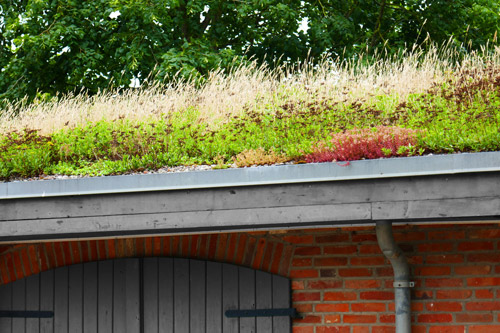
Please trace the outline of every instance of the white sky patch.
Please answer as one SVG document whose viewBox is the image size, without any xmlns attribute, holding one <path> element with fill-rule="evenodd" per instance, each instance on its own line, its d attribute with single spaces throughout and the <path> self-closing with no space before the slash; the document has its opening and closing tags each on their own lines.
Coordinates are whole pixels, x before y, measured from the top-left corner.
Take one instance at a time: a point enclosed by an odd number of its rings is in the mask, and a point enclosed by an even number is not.
<svg viewBox="0 0 500 333">
<path fill-rule="evenodd" d="M 72 51 L 70 50 L 72 49 L 68 46 L 64 46 L 66 47 L 63 47 L 61 51 L 57 53 L 58 56 L 62 55 L 64 53 Z"/>
<path fill-rule="evenodd" d="M 119 10 L 115 11 L 114 11 L 109 14 L 109 18 L 111 19 L 115 19 L 119 17 L 121 14 Z"/>
<path fill-rule="evenodd" d="M 141 87 L 140 81 L 139 78 L 135 77 L 133 78 L 132 78 L 130 83 L 129 86 L 131 88 L 137 88 Z"/>
<path fill-rule="evenodd" d="M 200 23 L 204 21 L 205 17 L 205 13 L 206 15 L 210 9 L 210 8 L 207 4 L 206 6 L 205 4 L 204 9 L 200 14 Z"/>
<path fill-rule="evenodd" d="M 307 17 L 304 17 L 300 23 L 299 22 L 299 26 L 298 30 L 299 32 L 302 31 L 302 32 L 307 33 L 307 32 L 309 28 L 309 21 Z"/>
</svg>

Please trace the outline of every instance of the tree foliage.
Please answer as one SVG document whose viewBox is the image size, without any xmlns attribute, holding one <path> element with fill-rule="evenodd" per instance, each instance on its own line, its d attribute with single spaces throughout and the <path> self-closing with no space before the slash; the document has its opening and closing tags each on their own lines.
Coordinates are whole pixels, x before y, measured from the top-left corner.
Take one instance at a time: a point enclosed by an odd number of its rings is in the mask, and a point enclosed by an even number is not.
<svg viewBox="0 0 500 333">
<path fill-rule="evenodd" d="M 451 39 L 455 43 L 477 48 L 495 38 L 500 24 L 500 5 L 498 0 L 303 0 L 89 0 L 0 0 L 0 100 L 14 100 L 27 96 L 30 100 L 37 96 L 52 96 L 58 93 L 85 90 L 90 93 L 110 87 L 127 87 L 134 78 L 142 82 L 148 77 L 167 81 L 178 73 L 183 76 L 201 76 L 217 66 L 225 68 L 250 58 L 273 64 L 276 58 L 291 62 L 309 57 L 316 58 L 328 53 L 340 56 L 349 56 L 366 49 L 373 50 L 383 48 L 391 52 L 420 43 L 427 38 L 438 43 Z M 301 23 L 308 21 L 307 29 L 301 29 Z"/>
</svg>

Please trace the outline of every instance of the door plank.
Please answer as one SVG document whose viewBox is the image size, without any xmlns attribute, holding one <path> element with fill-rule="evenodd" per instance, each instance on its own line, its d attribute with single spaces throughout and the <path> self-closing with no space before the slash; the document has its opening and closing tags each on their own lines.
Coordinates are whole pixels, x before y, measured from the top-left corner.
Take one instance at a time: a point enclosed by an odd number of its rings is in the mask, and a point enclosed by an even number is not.
<svg viewBox="0 0 500 333">
<path fill-rule="evenodd" d="M 84 265 L 83 276 L 83 333 L 93 333 L 97 332 L 97 324 L 98 318 L 97 314 L 98 306 L 98 293 L 97 286 L 99 282 L 98 279 L 98 267 L 97 262 L 89 262 Z"/>
<path fill-rule="evenodd" d="M 243 267 L 239 267 L 239 299 L 240 309 L 244 310 L 251 309 L 255 309 L 255 270 L 249 268 Z M 246 333 L 255 332 L 256 324 L 256 317 L 241 317 L 240 320 L 240 333 Z"/>
<path fill-rule="evenodd" d="M 143 300 L 142 298 L 143 306 L 143 313 L 144 333 L 158 333 L 159 322 L 158 321 L 158 297 L 159 293 L 158 268 L 159 270 L 158 258 L 144 258 L 143 263 Z"/>
<path fill-rule="evenodd" d="M 173 258 L 159 258 L 159 267 L 158 278 L 160 282 L 158 288 L 158 295 L 159 299 L 158 301 L 159 323 L 159 332 L 174 332 L 174 305 L 173 301 L 174 297 L 174 288 L 173 265 Z"/>
<path fill-rule="evenodd" d="M 272 274 L 260 271 L 256 271 L 256 309 L 272 309 Z M 256 332 L 272 332 L 272 317 L 256 317 Z"/>
<path fill-rule="evenodd" d="M 112 332 L 113 312 L 113 260 L 106 260 L 98 263 L 98 306 L 97 304 L 98 312 L 98 332 Z"/>
<path fill-rule="evenodd" d="M 26 310 L 39 311 L 40 299 L 40 275 L 36 274 L 26 278 Z M 26 318 L 26 333 L 39 333 L 40 329 L 40 318 Z M 1 330 L 0 328 L 0 332 L 4 332 Z"/>
<path fill-rule="evenodd" d="M 205 288 L 206 284 L 206 262 L 198 260 L 190 260 L 190 303 L 190 333 L 204 333 L 206 325 L 205 322 L 205 308 L 206 306 L 205 302 L 206 292 Z"/>
<path fill-rule="evenodd" d="M 69 328 L 69 332 L 81 333 L 83 329 L 83 315 L 82 317 L 83 310 L 82 306 L 84 302 L 83 297 L 83 271 L 84 267 L 83 264 L 76 264 L 78 265 L 69 266 L 69 273 L 68 288 L 69 299 L 68 310 L 69 322 L 68 324 Z"/>
<path fill-rule="evenodd" d="M 60 267 L 55 270 L 54 285 L 54 333 L 66 333 L 69 331 L 68 328 L 68 278 L 69 274 L 68 267 Z"/>
<path fill-rule="evenodd" d="M 207 290 L 206 297 L 206 308 L 207 328 L 207 332 L 230 332 L 222 328 L 223 309 L 222 306 L 222 264 L 214 262 L 207 262 L 206 270 L 207 276 L 207 282 L 206 286 Z"/>
<path fill-rule="evenodd" d="M 189 322 L 190 321 L 189 312 L 189 259 L 175 258 L 174 261 L 174 332 L 189 332 Z"/>
</svg>

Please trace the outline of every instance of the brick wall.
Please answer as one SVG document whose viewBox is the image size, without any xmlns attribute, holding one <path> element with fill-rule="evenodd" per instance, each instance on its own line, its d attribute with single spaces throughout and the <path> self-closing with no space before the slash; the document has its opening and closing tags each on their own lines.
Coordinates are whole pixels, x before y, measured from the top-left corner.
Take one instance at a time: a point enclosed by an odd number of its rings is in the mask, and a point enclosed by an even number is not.
<svg viewBox="0 0 500 333">
<path fill-rule="evenodd" d="M 378 249 L 374 228 L 368 227 L 317 229 L 305 230 L 150 237 L 81 241 L 68 241 L 34 244 L 0 245 L 0 283 L 6 283 L 44 270 L 75 263 L 121 257 L 166 256 L 189 257 L 234 263 L 291 277 L 294 305 L 304 317 L 294 321 L 294 333 L 318 333 L 337 332 L 360 333 L 394 332 L 394 310 L 391 266 Z M 447 225 L 395 227 L 395 238 L 408 257 L 416 287 L 412 289 L 412 301 L 414 332 L 432 333 L 437 332 L 500 332 L 500 224 Z"/>
</svg>

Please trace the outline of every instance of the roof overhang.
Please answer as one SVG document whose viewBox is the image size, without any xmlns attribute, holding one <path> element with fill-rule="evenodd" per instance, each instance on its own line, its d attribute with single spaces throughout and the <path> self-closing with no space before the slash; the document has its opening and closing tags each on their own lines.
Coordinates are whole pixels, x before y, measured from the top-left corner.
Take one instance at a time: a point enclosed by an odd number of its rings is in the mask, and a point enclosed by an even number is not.
<svg viewBox="0 0 500 333">
<path fill-rule="evenodd" d="M 487 221 L 500 220 L 500 152 L 443 155 L 319 164 L 288 165 L 235 169 L 53 180 L 25 181 L 0 183 L 0 242 L 45 239 L 118 236 L 165 233 L 204 232 L 368 223 L 380 220 L 400 222 Z"/>
</svg>

